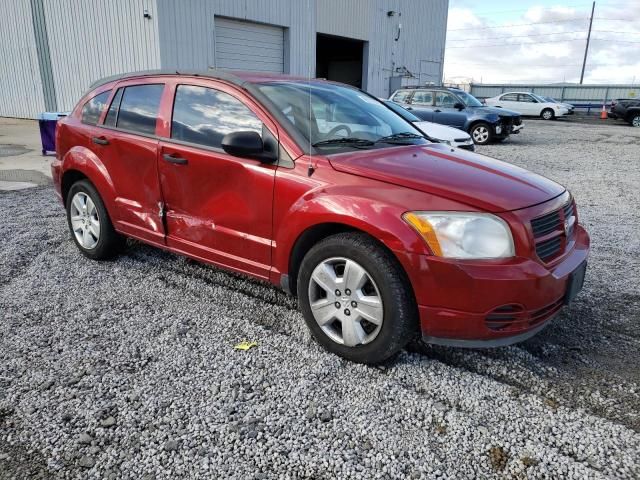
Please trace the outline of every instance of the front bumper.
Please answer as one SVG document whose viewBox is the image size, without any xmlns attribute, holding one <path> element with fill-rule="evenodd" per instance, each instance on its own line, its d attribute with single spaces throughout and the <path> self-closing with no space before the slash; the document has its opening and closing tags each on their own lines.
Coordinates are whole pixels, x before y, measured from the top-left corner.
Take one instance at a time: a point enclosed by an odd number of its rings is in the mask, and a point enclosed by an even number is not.
<svg viewBox="0 0 640 480">
<path fill-rule="evenodd" d="M 508 260 L 454 261 L 431 256 L 420 256 L 421 258 L 405 258 L 415 267 L 408 271 L 417 298 L 423 339 L 429 343 L 472 348 L 502 346 L 522 341 L 536 334 L 558 314 L 563 305 L 570 275 L 587 260 L 590 242 L 588 234 L 581 226 L 576 226 L 574 247 L 562 259 L 551 267 L 531 258 L 517 257 Z M 496 319 L 513 318 L 506 323 L 498 323 L 501 328 L 496 328 Z"/>
</svg>

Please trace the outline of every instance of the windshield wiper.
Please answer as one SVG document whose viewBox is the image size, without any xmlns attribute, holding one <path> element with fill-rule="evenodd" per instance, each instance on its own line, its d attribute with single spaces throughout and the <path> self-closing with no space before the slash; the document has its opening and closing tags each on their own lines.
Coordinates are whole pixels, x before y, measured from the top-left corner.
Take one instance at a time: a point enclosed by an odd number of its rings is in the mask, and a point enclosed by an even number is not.
<svg viewBox="0 0 640 480">
<path fill-rule="evenodd" d="M 370 146 L 375 145 L 373 141 L 361 138 L 355 137 L 341 137 L 319 141 L 311 145 L 317 147 L 319 146 L 346 145 L 358 147 L 365 146 Z"/>
<path fill-rule="evenodd" d="M 425 136 L 410 132 L 400 132 L 377 139 L 375 143 L 405 143 L 401 140 L 423 138 Z"/>
</svg>

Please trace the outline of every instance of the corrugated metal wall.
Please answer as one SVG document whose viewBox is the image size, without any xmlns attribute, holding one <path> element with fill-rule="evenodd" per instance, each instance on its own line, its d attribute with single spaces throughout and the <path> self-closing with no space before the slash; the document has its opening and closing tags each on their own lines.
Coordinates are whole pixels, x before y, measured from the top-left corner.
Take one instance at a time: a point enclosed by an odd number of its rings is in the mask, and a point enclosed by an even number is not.
<svg viewBox="0 0 640 480">
<path fill-rule="evenodd" d="M 502 84 L 498 85 L 494 84 L 471 84 L 471 94 L 479 98 L 488 98 L 499 95 L 504 92 L 515 91 L 523 91 L 532 92 L 540 95 L 552 97 L 560 101 L 566 101 L 572 103 L 590 105 L 600 105 L 603 103 L 609 104 L 611 100 L 622 98 L 636 98 L 640 97 L 640 85 L 556 85 L 534 84 L 523 85 L 515 84 Z"/>
<path fill-rule="evenodd" d="M 158 26 L 155 0 L 58 0 L 44 2 L 44 12 L 49 40 L 50 55 L 57 102 L 59 111 L 70 110 L 91 83 L 97 79 L 114 74 L 130 71 L 160 68 L 160 55 L 158 38 Z M 151 15 L 150 19 L 144 18 L 143 13 L 146 8 Z"/>
<path fill-rule="evenodd" d="M 37 51 L 34 39 L 34 29 L 32 19 L 32 9 L 29 1 L 17 0 L 5 0 L 2 5 L 2 16 L 0 32 L 0 116 L 26 118 L 34 118 L 37 113 L 45 110 L 45 105 Z"/>
<path fill-rule="evenodd" d="M 316 50 L 316 32 L 365 40 L 366 90 L 383 97 L 388 94 L 390 77 L 407 73 L 403 83 L 439 81 L 442 73 L 448 0 L 119 0 L 5 0 L 0 36 L 2 51 L 0 66 L 0 115 L 32 117 L 53 106 L 60 111 L 71 109 L 90 84 L 98 78 L 122 72 L 160 68 L 201 69 L 216 67 L 215 50 L 215 16 L 251 21 L 284 28 L 284 71 L 294 75 L 315 76 Z M 152 18 L 142 16 L 146 9 Z"/>
<path fill-rule="evenodd" d="M 160 48 L 163 68 L 192 69 L 216 68 L 214 45 L 215 32 L 214 17 L 219 16 L 252 21 L 285 28 L 285 63 L 285 72 L 297 75 L 307 75 L 312 64 L 315 69 L 315 36 L 309 33 L 315 31 L 315 0 L 186 0 L 179 2 L 172 0 L 157 0 L 160 31 Z"/>
</svg>

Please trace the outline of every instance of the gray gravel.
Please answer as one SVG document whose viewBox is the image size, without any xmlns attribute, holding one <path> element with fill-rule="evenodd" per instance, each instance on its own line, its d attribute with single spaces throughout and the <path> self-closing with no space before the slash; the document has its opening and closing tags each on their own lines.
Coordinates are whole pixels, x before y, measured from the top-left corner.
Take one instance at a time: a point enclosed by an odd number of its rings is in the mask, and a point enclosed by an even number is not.
<svg viewBox="0 0 640 480">
<path fill-rule="evenodd" d="M 292 299 L 265 284 L 239 277 L 134 242 L 116 261 L 96 263 L 81 256 L 69 238 L 62 209 L 49 187 L 0 194 L 0 478 L 117 478 L 144 479 L 209 478 L 639 478 L 640 474 L 640 372 L 638 367 L 640 304 L 640 245 L 638 237 L 640 202 L 640 128 L 529 121 L 522 135 L 479 151 L 525 166 L 566 184 L 575 194 L 582 220 L 592 233 L 593 249 L 586 286 L 576 303 L 539 336 L 522 345 L 491 351 L 430 348 L 424 353 L 403 353 L 393 362 L 377 368 L 351 364 L 325 352 L 312 342 Z M 245 352 L 231 348 L 242 340 L 257 341 L 259 346 Z"/>
</svg>

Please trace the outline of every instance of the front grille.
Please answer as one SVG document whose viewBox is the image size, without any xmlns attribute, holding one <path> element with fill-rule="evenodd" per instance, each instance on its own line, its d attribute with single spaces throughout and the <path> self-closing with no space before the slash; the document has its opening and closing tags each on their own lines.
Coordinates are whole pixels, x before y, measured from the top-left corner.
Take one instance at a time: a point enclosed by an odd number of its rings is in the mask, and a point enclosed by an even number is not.
<svg viewBox="0 0 640 480">
<path fill-rule="evenodd" d="M 516 304 L 503 305 L 489 312 L 485 318 L 485 324 L 487 328 L 493 331 L 506 332 L 512 333 L 530 329 L 542 323 L 551 317 L 559 311 L 563 304 L 563 298 L 561 298 L 551 304 L 539 309 L 527 311 L 521 306 Z"/>
<path fill-rule="evenodd" d="M 559 209 L 531 220 L 531 226 L 533 235 L 535 242 L 535 248 L 537 256 L 544 262 L 548 262 L 560 255 L 566 248 L 573 235 L 576 223 L 574 218 L 573 222 L 568 219 L 575 216 L 575 207 L 572 199 L 569 202 Z"/>
</svg>

